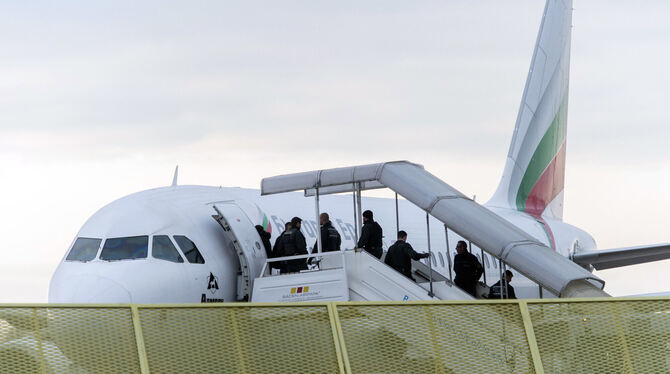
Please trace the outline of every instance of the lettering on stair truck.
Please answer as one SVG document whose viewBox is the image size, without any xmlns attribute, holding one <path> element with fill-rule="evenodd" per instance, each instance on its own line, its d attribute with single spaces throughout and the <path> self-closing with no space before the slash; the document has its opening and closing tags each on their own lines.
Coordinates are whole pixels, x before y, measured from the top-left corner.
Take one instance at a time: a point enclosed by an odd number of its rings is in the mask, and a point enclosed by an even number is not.
<svg viewBox="0 0 670 374">
<path fill-rule="evenodd" d="M 299 287 L 292 287 L 289 293 L 282 295 L 282 299 L 285 300 L 308 297 L 313 296 L 318 296 L 320 293 L 320 291 L 315 291 L 308 286 L 301 286 Z"/>
</svg>

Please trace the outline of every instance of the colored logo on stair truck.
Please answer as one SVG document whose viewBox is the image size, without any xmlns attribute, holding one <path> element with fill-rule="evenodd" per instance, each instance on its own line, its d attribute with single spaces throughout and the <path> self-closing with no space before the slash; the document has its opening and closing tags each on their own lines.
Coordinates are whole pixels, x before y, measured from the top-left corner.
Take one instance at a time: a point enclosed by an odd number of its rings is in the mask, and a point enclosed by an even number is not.
<svg viewBox="0 0 670 374">
<path fill-rule="evenodd" d="M 313 296 L 317 296 L 321 293 L 318 291 L 310 290 L 310 286 L 301 286 L 299 287 L 293 287 L 290 289 L 290 293 L 282 295 L 282 299 L 292 299 L 296 298 L 298 299 L 304 297 Z"/>
<path fill-rule="evenodd" d="M 295 287 L 291 289 L 290 293 L 293 294 L 300 294 L 304 292 L 305 293 L 309 292 L 309 286 L 306 286 L 302 287 Z"/>
</svg>

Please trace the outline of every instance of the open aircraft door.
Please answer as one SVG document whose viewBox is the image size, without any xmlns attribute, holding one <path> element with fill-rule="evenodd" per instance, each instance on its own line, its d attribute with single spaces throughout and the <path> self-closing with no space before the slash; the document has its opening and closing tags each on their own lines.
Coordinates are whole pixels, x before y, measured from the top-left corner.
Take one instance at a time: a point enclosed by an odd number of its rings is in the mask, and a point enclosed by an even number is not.
<svg viewBox="0 0 670 374">
<path fill-rule="evenodd" d="M 255 278 L 259 276 L 265 261 L 266 257 L 261 239 L 253 224 L 248 217 L 238 205 L 232 202 L 216 203 L 213 207 L 217 214 L 212 216 L 220 225 L 223 229 L 225 234 L 232 243 L 234 249 L 239 259 L 240 269 L 238 270 L 237 291 L 237 300 L 251 300 L 251 293 L 253 289 L 253 282 Z"/>
</svg>

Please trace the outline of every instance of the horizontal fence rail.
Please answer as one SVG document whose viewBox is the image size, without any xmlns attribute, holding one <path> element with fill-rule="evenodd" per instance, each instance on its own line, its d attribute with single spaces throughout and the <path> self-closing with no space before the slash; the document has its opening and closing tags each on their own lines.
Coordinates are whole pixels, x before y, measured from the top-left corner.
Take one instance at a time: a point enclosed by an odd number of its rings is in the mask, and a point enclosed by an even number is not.
<svg viewBox="0 0 670 374">
<path fill-rule="evenodd" d="M 181 304 L 177 305 L 67 305 L 45 304 L 0 305 L 0 373 L 401 373 L 653 373 L 670 372 L 670 297 L 647 298 L 555 299 L 531 300 L 382 302 Z"/>
</svg>

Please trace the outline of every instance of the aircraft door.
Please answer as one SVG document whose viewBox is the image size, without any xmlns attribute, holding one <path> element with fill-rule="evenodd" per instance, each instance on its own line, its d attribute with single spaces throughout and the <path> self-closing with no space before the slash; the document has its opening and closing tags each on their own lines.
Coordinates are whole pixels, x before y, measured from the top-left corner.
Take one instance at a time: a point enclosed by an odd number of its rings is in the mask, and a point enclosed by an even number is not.
<svg viewBox="0 0 670 374">
<path fill-rule="evenodd" d="M 237 300 L 251 300 L 251 293 L 253 289 L 253 282 L 255 278 L 259 276 L 266 259 L 266 256 L 262 241 L 256 230 L 254 225 L 238 205 L 233 202 L 226 202 L 213 205 L 216 214 L 212 216 L 220 225 L 223 229 L 225 234 L 232 243 L 234 249 L 239 259 L 240 267 L 238 273 Z"/>
</svg>

